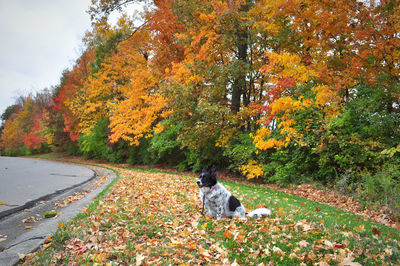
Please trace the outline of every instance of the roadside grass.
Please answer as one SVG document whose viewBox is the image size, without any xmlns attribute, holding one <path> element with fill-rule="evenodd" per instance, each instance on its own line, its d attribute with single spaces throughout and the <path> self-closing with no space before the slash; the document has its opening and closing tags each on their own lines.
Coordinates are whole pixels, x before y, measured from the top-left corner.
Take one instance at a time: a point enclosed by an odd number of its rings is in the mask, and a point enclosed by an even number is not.
<svg viewBox="0 0 400 266">
<path fill-rule="evenodd" d="M 52 153 L 38 154 L 33 154 L 25 156 L 23 157 L 35 158 L 44 159 L 48 159 L 50 160 L 55 159 L 59 159 L 63 157 L 63 155 L 59 153 L 55 152 L 50 152 Z"/>
<path fill-rule="evenodd" d="M 333 207 L 281 192 L 249 185 L 230 182 L 222 182 L 250 211 L 258 206 L 272 208 L 271 217 L 244 219 L 224 219 L 218 220 L 203 216 L 199 213 L 202 207 L 198 195 L 198 189 L 193 178 L 161 171 L 133 168 L 118 168 L 114 170 L 120 176 L 92 204 L 69 223 L 60 223 L 58 230 L 40 251 L 29 257 L 26 264 L 121 264 L 227 264 L 236 263 L 246 265 L 274 262 L 279 265 L 296 265 L 303 263 L 310 265 L 317 263 L 321 265 L 349 265 L 400 264 L 400 234 L 398 230 L 374 223 L 363 217 L 349 213 Z"/>
</svg>

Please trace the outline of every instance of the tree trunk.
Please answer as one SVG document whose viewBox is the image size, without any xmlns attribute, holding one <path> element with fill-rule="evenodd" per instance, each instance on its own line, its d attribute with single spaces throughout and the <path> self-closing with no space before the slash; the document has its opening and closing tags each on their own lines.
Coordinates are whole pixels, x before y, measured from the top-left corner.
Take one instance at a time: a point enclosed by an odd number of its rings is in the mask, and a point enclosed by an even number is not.
<svg viewBox="0 0 400 266">
<path fill-rule="evenodd" d="M 241 98 L 242 94 L 246 92 L 246 72 L 245 67 L 247 63 L 248 57 L 247 51 L 248 49 L 248 36 L 247 29 L 240 30 L 236 33 L 237 43 L 237 51 L 238 67 L 232 88 L 232 104 L 231 109 L 234 114 L 240 111 L 241 103 Z"/>
</svg>

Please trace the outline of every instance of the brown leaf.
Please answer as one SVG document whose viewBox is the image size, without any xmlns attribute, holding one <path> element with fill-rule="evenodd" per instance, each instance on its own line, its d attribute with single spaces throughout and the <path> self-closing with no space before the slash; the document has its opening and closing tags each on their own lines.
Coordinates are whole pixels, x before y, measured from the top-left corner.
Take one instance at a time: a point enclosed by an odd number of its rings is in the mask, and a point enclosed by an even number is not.
<svg viewBox="0 0 400 266">
<path fill-rule="evenodd" d="M 349 256 L 345 258 L 337 265 L 342 266 L 363 266 L 360 263 L 352 261 L 355 259 L 351 256 Z"/>
<path fill-rule="evenodd" d="M 209 251 L 202 248 L 199 249 L 199 254 L 204 257 L 206 258 L 210 258 L 211 256 L 209 252 L 207 252 Z"/>
<path fill-rule="evenodd" d="M 147 256 L 142 255 L 144 254 L 138 253 L 136 256 L 136 266 L 137 266 L 141 265 L 144 260 L 146 257 Z"/>
</svg>

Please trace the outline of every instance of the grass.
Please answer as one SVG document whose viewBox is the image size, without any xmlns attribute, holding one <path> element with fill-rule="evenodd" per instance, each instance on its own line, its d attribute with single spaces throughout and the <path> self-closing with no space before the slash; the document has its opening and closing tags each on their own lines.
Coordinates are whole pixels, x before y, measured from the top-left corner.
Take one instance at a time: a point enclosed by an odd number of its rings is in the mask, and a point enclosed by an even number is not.
<svg viewBox="0 0 400 266">
<path fill-rule="evenodd" d="M 273 214 L 269 217 L 258 219 L 227 219 L 217 220 L 199 215 L 201 208 L 194 179 L 183 175 L 169 174 L 164 171 L 133 168 L 122 168 L 115 170 L 118 177 L 88 208 L 69 223 L 62 224 L 52 238 L 51 245 L 46 245 L 26 263 L 39 264 L 105 264 L 109 263 L 130 264 L 182 264 L 237 263 L 245 265 L 274 262 L 279 265 L 288 265 L 324 263 L 332 266 L 345 262 L 359 263 L 364 265 L 383 264 L 400 264 L 399 242 L 400 238 L 399 231 L 373 222 L 363 217 L 349 213 L 333 207 L 281 192 L 249 185 L 230 182 L 223 182 L 226 187 L 243 202 L 249 210 L 263 205 L 273 210 Z"/>
</svg>

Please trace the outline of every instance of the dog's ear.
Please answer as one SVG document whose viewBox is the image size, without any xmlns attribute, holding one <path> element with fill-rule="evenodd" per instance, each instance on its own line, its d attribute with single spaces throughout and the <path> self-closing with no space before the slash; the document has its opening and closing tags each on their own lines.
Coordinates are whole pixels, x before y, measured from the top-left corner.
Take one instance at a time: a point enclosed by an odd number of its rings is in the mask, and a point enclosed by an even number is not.
<svg viewBox="0 0 400 266">
<path fill-rule="evenodd" d="M 202 171 L 200 172 L 203 173 L 208 172 L 207 167 L 203 167 Z"/>
<path fill-rule="evenodd" d="M 217 168 L 214 164 L 210 169 L 209 171 L 211 176 L 215 176 L 216 177 L 217 172 Z"/>
</svg>

